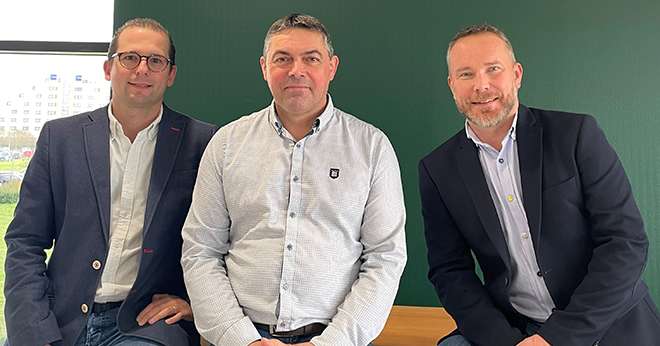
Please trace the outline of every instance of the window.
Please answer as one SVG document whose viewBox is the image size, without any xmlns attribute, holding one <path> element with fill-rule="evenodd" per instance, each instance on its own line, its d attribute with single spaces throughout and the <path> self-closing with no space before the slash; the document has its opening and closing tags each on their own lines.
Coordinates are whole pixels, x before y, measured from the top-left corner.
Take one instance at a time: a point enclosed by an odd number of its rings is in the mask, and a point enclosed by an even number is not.
<svg viewBox="0 0 660 346">
<path fill-rule="evenodd" d="M 68 115 L 93 109 L 107 104 L 110 96 L 110 84 L 105 80 L 102 67 L 112 35 L 114 0 L 74 0 L 60 1 L 23 0 L 3 2 L 0 15 L 0 93 L 0 152 L 6 153 L 0 161 L 0 172 L 17 172 L 16 176 L 22 176 L 29 162 L 38 135 L 45 121 Z M 0 236 L 4 237 L 5 232 L 16 204 L 16 200 L 0 199 Z M 4 295 L 0 295 L 0 340 L 5 339 L 4 304 Z M 21 181 L 11 183 L 0 183 L 0 192 L 18 190 Z M 4 267 L 6 251 L 4 242 L 0 242 L 0 266 Z M 0 285 L 4 286 L 4 275 L 0 279 Z M 74 101 L 78 102 L 78 108 L 74 108 Z"/>
</svg>

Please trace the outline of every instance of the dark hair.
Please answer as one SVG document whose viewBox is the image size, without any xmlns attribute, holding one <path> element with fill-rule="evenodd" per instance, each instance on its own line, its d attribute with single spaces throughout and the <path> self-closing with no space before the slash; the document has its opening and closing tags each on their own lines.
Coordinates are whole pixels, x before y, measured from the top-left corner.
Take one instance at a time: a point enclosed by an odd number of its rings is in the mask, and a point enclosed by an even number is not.
<svg viewBox="0 0 660 346">
<path fill-rule="evenodd" d="M 266 56 L 271 37 L 276 34 L 283 31 L 296 28 L 300 28 L 318 32 L 322 34 L 324 38 L 324 40 L 329 56 L 334 56 L 334 50 L 328 33 L 324 25 L 316 18 L 310 15 L 294 13 L 276 20 L 270 27 L 266 34 L 264 41 L 263 56 Z"/>
<path fill-rule="evenodd" d="M 158 32 L 164 33 L 168 37 L 169 43 L 169 50 L 168 57 L 170 60 L 170 66 L 175 66 L 175 46 L 172 37 L 164 26 L 157 21 L 151 18 L 135 18 L 127 21 L 116 30 L 114 34 L 108 50 L 108 59 L 110 59 L 113 54 L 117 52 L 118 40 L 119 36 L 125 29 L 133 27 L 146 28 Z"/>
</svg>

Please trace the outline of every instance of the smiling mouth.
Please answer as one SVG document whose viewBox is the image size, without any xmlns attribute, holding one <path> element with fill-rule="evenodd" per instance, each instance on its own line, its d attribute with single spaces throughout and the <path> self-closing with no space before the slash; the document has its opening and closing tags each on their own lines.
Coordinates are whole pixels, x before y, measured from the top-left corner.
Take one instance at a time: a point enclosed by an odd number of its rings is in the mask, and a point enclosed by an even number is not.
<svg viewBox="0 0 660 346">
<path fill-rule="evenodd" d="M 481 105 L 489 104 L 490 103 L 498 100 L 499 98 L 500 97 L 498 97 L 490 98 L 490 99 L 475 101 L 471 102 L 472 104 Z"/>
<path fill-rule="evenodd" d="M 129 81 L 129 85 L 139 88 L 147 88 L 151 87 L 151 84 L 146 83 L 130 82 Z"/>
<path fill-rule="evenodd" d="M 291 86 L 286 86 L 285 89 L 309 89 L 309 87 L 305 85 L 289 85 Z"/>
</svg>

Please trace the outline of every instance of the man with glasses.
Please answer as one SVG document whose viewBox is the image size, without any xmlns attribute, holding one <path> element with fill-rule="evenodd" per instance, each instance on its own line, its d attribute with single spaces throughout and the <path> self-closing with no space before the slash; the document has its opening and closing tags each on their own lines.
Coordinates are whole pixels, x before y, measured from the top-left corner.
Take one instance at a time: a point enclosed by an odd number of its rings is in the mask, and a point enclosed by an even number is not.
<svg viewBox="0 0 660 346">
<path fill-rule="evenodd" d="M 335 107 L 327 91 L 339 64 L 325 29 L 318 19 L 307 15 L 293 14 L 276 20 L 267 32 L 260 64 L 273 97 L 272 105 L 221 128 L 204 154 L 189 214 L 184 227 L 182 263 L 197 326 L 201 334 L 215 345 L 230 346 L 299 344 L 321 346 L 364 346 L 377 337 L 386 322 L 406 260 L 404 227 L 405 213 L 398 163 L 390 142 L 380 130 Z"/>
<path fill-rule="evenodd" d="M 109 106 L 86 113 L 47 122 L 39 137 L 35 153 L 26 172 L 14 218 L 6 233 L 7 249 L 5 288 L 8 341 L 10 345 L 42 345 L 59 342 L 64 345 L 176 345 L 200 344 L 195 330 L 179 263 L 182 240 L 180 231 L 187 213 L 201 155 L 216 128 L 171 110 L 163 104 L 164 93 L 173 83 L 176 75 L 175 48 L 168 31 L 155 20 L 139 18 L 128 21 L 117 30 L 112 40 L 104 67 L 106 79 L 111 81 L 112 97 Z M 48 260 L 44 250 L 53 247 Z"/>
</svg>

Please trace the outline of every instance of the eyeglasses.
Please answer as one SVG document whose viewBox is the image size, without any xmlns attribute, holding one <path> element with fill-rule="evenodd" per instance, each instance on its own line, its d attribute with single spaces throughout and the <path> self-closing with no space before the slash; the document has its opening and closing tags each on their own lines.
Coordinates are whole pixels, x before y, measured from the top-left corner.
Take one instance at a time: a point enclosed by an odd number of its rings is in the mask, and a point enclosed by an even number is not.
<svg viewBox="0 0 660 346">
<path fill-rule="evenodd" d="M 146 56 L 141 55 L 135 52 L 118 52 L 111 55 L 110 59 L 118 57 L 119 63 L 125 68 L 131 70 L 137 68 L 142 61 L 142 58 L 146 60 L 148 69 L 153 72 L 161 72 L 167 68 L 171 61 L 167 58 L 163 56 L 157 54 Z"/>
</svg>

